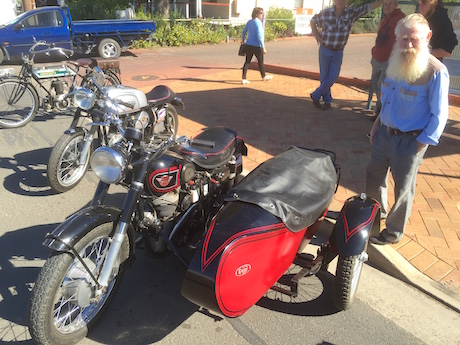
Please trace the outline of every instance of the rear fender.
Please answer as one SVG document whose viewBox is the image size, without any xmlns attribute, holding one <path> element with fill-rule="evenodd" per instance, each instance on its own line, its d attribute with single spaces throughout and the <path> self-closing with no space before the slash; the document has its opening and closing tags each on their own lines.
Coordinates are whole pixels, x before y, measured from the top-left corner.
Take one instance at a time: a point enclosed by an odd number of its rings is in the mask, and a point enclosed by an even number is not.
<svg viewBox="0 0 460 345">
<path fill-rule="evenodd" d="M 333 247 L 335 247 L 339 255 L 344 256 L 352 256 L 360 254 L 367 249 L 368 240 L 373 226 L 380 209 L 380 207 L 377 201 L 363 194 L 360 196 L 354 196 L 345 201 L 343 208 L 338 216 L 331 235 L 330 240 Z"/>
<path fill-rule="evenodd" d="M 99 205 L 97 206 L 91 206 L 81 210 L 68 217 L 64 222 L 57 227 L 50 233 L 47 234 L 43 245 L 48 247 L 53 250 L 61 252 L 65 252 L 69 251 L 69 247 L 74 247 L 76 243 L 82 239 L 89 231 L 102 224 L 109 222 L 116 222 L 118 219 L 121 211 L 116 208 Z"/>
</svg>

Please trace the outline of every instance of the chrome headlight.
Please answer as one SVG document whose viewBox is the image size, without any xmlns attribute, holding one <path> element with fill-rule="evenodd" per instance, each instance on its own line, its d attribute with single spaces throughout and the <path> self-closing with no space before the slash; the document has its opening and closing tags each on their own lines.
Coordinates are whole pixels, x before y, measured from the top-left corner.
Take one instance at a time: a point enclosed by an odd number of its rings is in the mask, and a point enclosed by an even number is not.
<svg viewBox="0 0 460 345">
<path fill-rule="evenodd" d="M 77 106 L 82 109 L 87 110 L 93 107 L 95 102 L 95 94 L 89 90 L 84 88 L 78 88 L 74 93 L 74 101 Z"/>
<path fill-rule="evenodd" d="M 99 179 L 104 182 L 109 184 L 118 182 L 124 177 L 124 173 L 126 160 L 125 154 L 120 150 L 110 147 L 104 146 L 99 148 L 91 155 L 91 167 Z"/>
</svg>

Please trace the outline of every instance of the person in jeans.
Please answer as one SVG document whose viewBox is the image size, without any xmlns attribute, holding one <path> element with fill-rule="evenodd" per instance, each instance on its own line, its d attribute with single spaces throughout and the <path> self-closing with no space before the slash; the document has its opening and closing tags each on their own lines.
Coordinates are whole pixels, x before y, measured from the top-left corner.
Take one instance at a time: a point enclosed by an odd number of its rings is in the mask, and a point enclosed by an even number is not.
<svg viewBox="0 0 460 345">
<path fill-rule="evenodd" d="M 375 44 L 371 51 L 372 56 L 371 63 L 372 68 L 371 85 L 373 92 L 375 92 L 377 96 L 376 111 L 375 115 L 370 119 L 374 122 L 381 110 L 380 90 L 380 86 L 386 76 L 386 70 L 388 62 L 395 40 L 395 36 L 394 32 L 396 25 L 400 19 L 404 18 L 405 14 L 398 8 L 398 0 L 383 0 L 383 10 L 384 16 L 379 25 Z"/>
<path fill-rule="evenodd" d="M 403 236 L 406 225 L 410 215 L 415 193 L 417 171 L 421 164 L 428 145 L 437 145 L 448 118 L 448 106 L 449 74 L 447 69 L 437 58 L 430 54 L 429 42 L 432 34 L 427 20 L 419 12 L 407 16 L 399 21 L 395 29 L 396 41 L 389 60 L 386 78 L 381 86 L 382 108 L 379 116 L 372 127 L 370 135 L 371 151 L 366 174 L 366 192 L 368 196 L 377 200 L 380 204 L 382 218 L 386 218 L 385 222 L 386 228 L 376 237 L 371 237 L 370 241 L 376 244 L 398 243 Z M 387 181 L 390 170 L 392 174 L 395 187 L 395 203 L 387 213 Z"/>
<path fill-rule="evenodd" d="M 381 5 L 384 0 L 380 0 L 358 7 L 346 7 L 346 0 L 335 0 L 335 6 L 323 10 L 312 18 L 310 23 L 313 35 L 320 46 L 319 51 L 320 85 L 310 96 L 315 107 L 325 110 L 330 109 L 332 100 L 331 87 L 339 77 L 343 56 L 343 50 L 347 42 L 353 23 L 362 16 L 373 10 Z M 322 98 L 325 104 L 319 103 Z"/>
<path fill-rule="evenodd" d="M 254 7 L 252 14 L 252 19 L 247 22 L 242 32 L 242 42 L 246 44 L 245 52 L 246 56 L 242 74 L 242 84 L 248 84 L 247 76 L 247 72 L 253 56 L 256 56 L 258 63 L 259 70 L 261 74 L 262 80 L 267 81 L 274 77 L 266 74 L 264 64 L 264 55 L 267 52 L 264 43 L 264 27 L 263 23 L 264 17 L 264 10 L 260 7 Z M 248 36 L 245 43 L 246 33 Z"/>
<path fill-rule="evenodd" d="M 454 32 L 452 23 L 448 16 L 447 9 L 444 8 L 442 0 L 420 0 L 418 1 L 420 13 L 424 15 L 428 22 L 432 31 L 432 37 L 430 41 L 431 49 L 431 54 L 438 58 L 441 62 L 444 57 L 450 57 L 453 50 L 458 42 Z"/>
</svg>

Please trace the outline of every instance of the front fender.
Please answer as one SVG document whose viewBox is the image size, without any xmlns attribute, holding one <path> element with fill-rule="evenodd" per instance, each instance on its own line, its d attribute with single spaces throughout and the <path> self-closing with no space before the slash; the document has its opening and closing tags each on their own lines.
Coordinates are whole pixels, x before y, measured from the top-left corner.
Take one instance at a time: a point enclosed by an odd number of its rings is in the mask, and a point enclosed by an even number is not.
<svg viewBox="0 0 460 345">
<path fill-rule="evenodd" d="M 119 217 L 121 211 L 114 207 L 109 207 L 101 205 L 87 207 L 77 212 L 68 217 L 64 222 L 57 227 L 50 233 L 46 234 L 46 239 L 42 244 L 53 250 L 58 251 L 68 251 L 68 246 L 72 247 L 90 231 L 100 225 L 109 222 L 115 222 Z"/>
<path fill-rule="evenodd" d="M 357 255 L 366 250 L 370 233 L 377 215 L 379 213 L 380 207 L 377 201 L 363 195 L 352 197 L 345 201 L 344 205 L 336 221 L 331 236 L 331 242 L 336 248 L 340 256 L 352 256 Z"/>
</svg>

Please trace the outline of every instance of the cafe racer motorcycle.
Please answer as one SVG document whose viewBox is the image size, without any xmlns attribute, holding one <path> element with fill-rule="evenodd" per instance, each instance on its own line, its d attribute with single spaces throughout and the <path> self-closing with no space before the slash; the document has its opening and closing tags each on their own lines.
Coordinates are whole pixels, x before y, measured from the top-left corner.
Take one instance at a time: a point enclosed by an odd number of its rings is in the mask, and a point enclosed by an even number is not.
<svg viewBox="0 0 460 345">
<path fill-rule="evenodd" d="M 224 127 L 208 128 L 191 140 L 181 138 L 144 142 L 141 129 L 128 127 L 124 133 L 124 140 L 113 145 L 98 148 L 91 157 L 91 165 L 100 181 L 90 206 L 75 213 L 46 237 L 44 244 L 52 250 L 34 285 L 29 306 L 28 323 L 31 336 L 37 344 L 62 344 L 75 343 L 85 337 L 115 293 L 125 269 L 132 261 L 137 244 L 142 243 L 153 256 L 173 252 L 187 268 L 182 288 L 183 296 L 213 312 L 230 317 L 240 316 L 259 300 L 270 288 L 295 298 L 299 279 L 316 273 L 338 256 L 337 272 L 335 282 L 334 303 L 338 309 L 348 309 L 354 299 L 363 263 L 367 258 L 366 250 L 370 231 L 379 209 L 378 202 L 363 195 L 351 198 L 345 202 L 328 241 L 312 260 L 301 251 L 310 242 L 326 214 L 338 184 L 338 169 L 333 153 L 295 147 L 263 163 L 240 182 L 235 184 L 242 170 L 242 155 L 246 154 L 246 146 L 233 130 Z M 109 187 L 114 182 L 128 189 L 122 208 L 117 208 L 103 204 Z M 300 272 L 282 284 L 278 281 L 292 264 L 300 266 Z"/>
<path fill-rule="evenodd" d="M 47 176 L 50 187 L 55 191 L 60 193 L 65 192 L 75 187 L 83 178 L 89 167 L 90 157 L 95 147 L 105 145 L 120 139 L 121 135 L 118 129 L 120 121 L 122 127 L 127 127 L 129 123 L 145 128 L 145 138 L 155 134 L 157 138 L 161 135 L 165 137 L 176 135 L 178 126 L 178 115 L 175 107 L 185 108 L 182 100 L 168 87 L 164 85 L 158 85 L 146 94 L 140 90 L 124 85 L 104 86 L 104 82 L 107 76 L 96 66 L 93 71 L 94 76 L 73 92 L 73 102 L 77 107 L 70 126 L 57 141 L 51 152 L 47 167 Z"/>
</svg>

